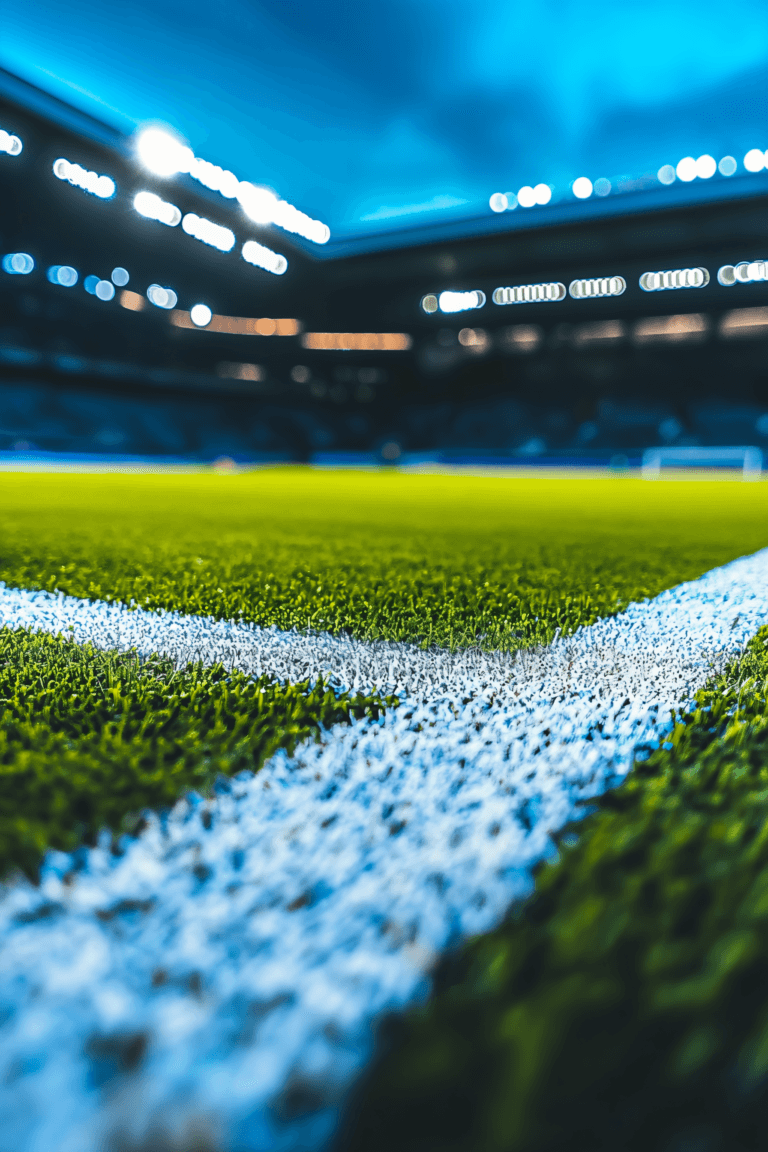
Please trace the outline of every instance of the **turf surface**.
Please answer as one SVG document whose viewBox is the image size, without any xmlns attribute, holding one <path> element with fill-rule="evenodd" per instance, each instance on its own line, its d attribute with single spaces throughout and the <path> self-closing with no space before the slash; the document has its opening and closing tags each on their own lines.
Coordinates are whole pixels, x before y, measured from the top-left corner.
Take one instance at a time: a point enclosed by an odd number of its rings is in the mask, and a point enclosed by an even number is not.
<svg viewBox="0 0 768 1152">
<path fill-rule="evenodd" d="M 0 633 L 0 875 L 17 866 L 34 875 L 46 847 L 69 851 L 92 840 L 102 828 L 135 831 L 142 809 L 169 807 L 187 790 L 209 791 L 218 775 L 257 769 L 268 755 L 282 747 L 292 751 L 299 741 L 366 712 L 377 712 L 381 702 L 370 697 L 336 695 L 323 684 L 280 685 L 267 677 L 254 680 L 238 672 L 192 664 L 178 671 L 165 659 L 138 660 L 137 656 L 106 653 L 55 636 L 2 629 Z"/>
<path fill-rule="evenodd" d="M 375 472 L 327 472 L 297 467 L 234 475 L 88 475 L 4 474 L 0 476 L 0 579 L 19 587 L 57 589 L 76 595 L 274 625 L 449 646 L 475 645 L 509 648 L 550 640 L 558 627 L 566 632 L 768 543 L 768 485 L 712 482 L 651 483 L 629 478 L 516 479 Z"/>
<path fill-rule="evenodd" d="M 559 860 L 540 870 L 535 897 L 496 931 L 476 941 L 442 967 L 435 999 L 424 1009 L 389 1027 L 380 1060 L 352 1109 L 343 1146 L 349 1151 L 401 1148 L 408 1152 L 537 1152 L 626 1149 L 630 1152 L 750 1152 L 763 1147 L 768 1093 L 768 627 L 752 641 L 745 656 L 697 698 L 696 707 L 680 717 L 663 748 L 641 754 L 625 786 L 604 795 L 585 822 L 562 834 Z"/>
</svg>

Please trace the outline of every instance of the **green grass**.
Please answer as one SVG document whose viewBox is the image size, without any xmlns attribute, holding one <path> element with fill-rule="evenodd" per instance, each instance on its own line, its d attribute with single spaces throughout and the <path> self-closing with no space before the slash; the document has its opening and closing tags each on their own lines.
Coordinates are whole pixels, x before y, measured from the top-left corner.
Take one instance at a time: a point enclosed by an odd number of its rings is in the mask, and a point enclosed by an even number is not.
<svg viewBox="0 0 768 1152">
<path fill-rule="evenodd" d="M 0 474 L 0 578 L 11 585 L 61 590 L 76 595 L 278 625 L 448 646 L 474 645 L 509 648 L 550 640 L 558 626 L 565 632 L 768 543 L 768 485 L 708 482 L 650 483 L 628 478 L 519 479 L 370 472 L 326 472 L 296 467 L 238 475 L 100 475 Z"/>
<path fill-rule="evenodd" d="M 764 1147 L 768 1094 L 768 627 L 752 641 L 745 656 L 697 698 L 696 707 L 679 718 L 666 745 L 638 761 L 625 786 L 602 797 L 595 813 L 562 834 L 559 860 L 539 871 L 535 896 L 496 931 L 478 939 L 443 967 L 433 1002 L 390 1028 L 383 1055 L 356 1103 L 346 1151 L 465 1152 L 751 1152 Z"/>
<path fill-rule="evenodd" d="M 142 809 L 168 807 L 190 788 L 206 794 L 219 775 L 257 769 L 277 748 L 293 749 L 298 742 L 334 724 L 377 710 L 385 702 L 359 696 L 335 695 L 326 685 L 305 683 L 283 686 L 265 677 L 253 680 L 238 672 L 192 664 L 176 672 L 167 660 L 106 653 L 54 636 L 2 629 L 0 633 L 0 875 L 17 866 L 34 876 L 46 847 L 67 850 L 92 842 L 102 827 L 131 832 Z"/>
</svg>

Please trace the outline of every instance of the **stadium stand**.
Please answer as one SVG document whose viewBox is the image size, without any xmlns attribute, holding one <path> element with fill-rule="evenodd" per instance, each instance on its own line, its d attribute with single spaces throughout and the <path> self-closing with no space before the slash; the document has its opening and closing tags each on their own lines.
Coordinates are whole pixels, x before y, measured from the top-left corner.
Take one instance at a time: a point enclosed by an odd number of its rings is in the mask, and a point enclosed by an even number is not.
<svg viewBox="0 0 768 1152">
<path fill-rule="evenodd" d="M 183 228 L 143 217 L 131 205 L 136 193 L 167 197 L 166 185 L 138 170 L 128 137 L 7 73 L 0 73 L 0 125 L 24 143 L 19 155 L 0 154 L 3 267 L 0 277 L 0 451 L 174 454 L 200 461 L 225 453 L 239 460 L 308 459 L 321 452 L 361 453 L 384 459 L 422 453 L 517 459 L 610 460 L 617 452 L 633 459 L 649 446 L 768 443 L 768 285 L 759 275 L 742 282 L 732 269 L 759 257 L 768 238 L 768 194 L 762 181 L 728 183 L 727 198 L 682 202 L 660 195 L 645 201 L 640 191 L 587 211 L 497 218 L 459 234 L 417 231 L 317 249 L 275 227 L 248 224 L 223 198 L 190 179 L 173 186 Z M 198 239 L 190 217 L 287 258 L 287 274 L 274 274 Z M 116 187 L 113 195 L 92 194 L 85 185 L 100 174 Z M 190 309 L 203 301 L 208 322 L 198 326 Z"/>
</svg>

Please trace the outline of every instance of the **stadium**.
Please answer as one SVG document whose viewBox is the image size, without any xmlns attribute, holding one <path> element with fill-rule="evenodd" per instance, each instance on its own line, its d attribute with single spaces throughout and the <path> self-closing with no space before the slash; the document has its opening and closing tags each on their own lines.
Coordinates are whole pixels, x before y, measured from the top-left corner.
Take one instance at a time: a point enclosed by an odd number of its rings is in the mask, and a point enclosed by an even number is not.
<svg viewBox="0 0 768 1152">
<path fill-rule="evenodd" d="M 765 128 L 768 20 L 753 3 L 655 6 L 468 4 L 282 6 L 271 0 L 178 8 L 132 0 L 122 9 L 36 0 L 6 13 L 0 73 L 0 1152 L 759 1152 L 768 1112 L 768 145 Z"/>
</svg>

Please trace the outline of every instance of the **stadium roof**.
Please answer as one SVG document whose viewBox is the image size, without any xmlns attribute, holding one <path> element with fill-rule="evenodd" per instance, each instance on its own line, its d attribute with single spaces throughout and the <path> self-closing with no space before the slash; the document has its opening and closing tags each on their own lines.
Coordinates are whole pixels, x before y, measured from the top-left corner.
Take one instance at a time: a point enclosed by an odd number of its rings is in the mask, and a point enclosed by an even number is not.
<svg viewBox="0 0 768 1152">
<path fill-rule="evenodd" d="M 763 191 L 768 177 L 743 158 L 768 146 L 768 8 L 758 0 L 736 0 L 727 7 L 713 0 L 638 0 L 618 6 L 605 0 L 546 0 L 540 4 L 458 0 L 390 0 L 384 5 L 272 0 L 150 4 L 147 0 L 96 6 L 92 0 L 33 0 L 4 7 L 1 64 L 125 139 L 147 123 L 162 123 L 180 135 L 199 156 L 277 194 L 332 229 L 328 254 L 354 247 L 406 242 L 413 237 L 516 227 L 570 216 L 729 195 L 748 184 Z M 505 194 L 507 211 L 492 213 L 488 200 L 495 193 Z M 574 194 L 574 180 L 586 178 L 592 193 L 583 200 Z M 713 164 L 733 156 L 736 168 L 710 172 Z M 525 207 L 530 192 L 540 203 Z"/>
</svg>

